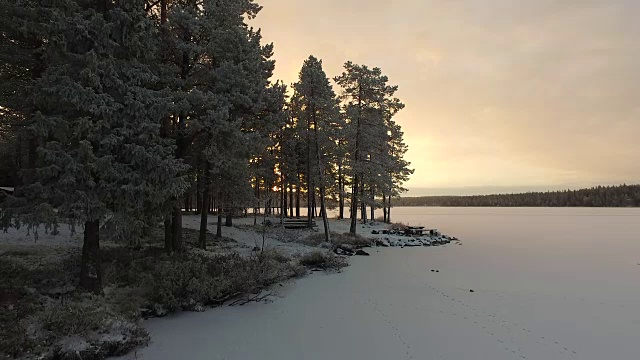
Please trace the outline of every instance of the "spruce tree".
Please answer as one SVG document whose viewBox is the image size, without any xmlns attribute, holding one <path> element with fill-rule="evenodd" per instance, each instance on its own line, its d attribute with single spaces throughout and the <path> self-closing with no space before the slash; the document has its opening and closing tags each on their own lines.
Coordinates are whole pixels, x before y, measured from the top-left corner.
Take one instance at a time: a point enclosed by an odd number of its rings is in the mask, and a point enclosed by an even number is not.
<svg viewBox="0 0 640 360">
<path fill-rule="evenodd" d="M 100 245 L 100 231 L 102 222 L 110 222 L 114 229 L 133 229 L 145 224 L 153 225 L 160 214 L 155 212 L 166 197 L 183 191 L 184 181 L 175 175 L 183 166 L 172 158 L 172 146 L 159 137 L 159 120 L 164 112 L 164 104 L 151 88 L 156 79 L 148 65 L 157 46 L 154 29 L 144 14 L 144 2 L 139 0 L 103 1 L 98 2 L 63 0 L 50 9 L 54 21 L 46 34 L 48 40 L 44 55 L 48 66 L 32 87 L 32 100 L 37 110 L 32 116 L 31 130 L 43 140 L 38 149 L 38 161 L 34 169 L 25 173 L 28 184 L 22 192 L 27 201 L 37 205 L 31 209 L 48 210 L 49 218 L 24 217 L 35 223 L 65 221 L 83 223 L 84 231 L 80 283 L 81 288 L 97 293 L 101 292 Z"/>
</svg>

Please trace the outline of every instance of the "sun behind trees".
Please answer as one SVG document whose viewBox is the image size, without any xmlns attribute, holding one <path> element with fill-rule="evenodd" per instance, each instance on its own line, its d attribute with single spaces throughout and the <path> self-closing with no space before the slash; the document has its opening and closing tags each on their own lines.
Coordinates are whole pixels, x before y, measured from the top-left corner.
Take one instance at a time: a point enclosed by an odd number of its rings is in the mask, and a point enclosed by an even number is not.
<svg viewBox="0 0 640 360">
<path fill-rule="evenodd" d="M 392 119 L 404 106 L 380 69 L 346 62 L 343 74 L 335 78 L 338 97 L 322 67 L 322 61 L 312 56 L 305 61 L 289 99 L 285 84 L 271 80 L 275 65 L 272 44 L 263 45 L 261 33 L 247 24 L 262 8 L 251 0 L 223 1 L 163 0 L 152 2 L 139 0 L 101 1 L 60 0 L 55 2 L 28 0 L 18 3 L 0 0 L 2 32 L 2 86 L 0 110 L 2 114 L 0 154 L 15 154 L 13 163 L 2 163 L 4 178 L 17 188 L 1 207 L 2 225 L 55 228 L 60 224 L 81 225 L 84 231 L 80 286 L 90 292 L 101 293 L 100 236 L 121 239 L 136 247 L 153 230 L 163 227 L 167 254 L 183 252 L 182 214 L 191 210 L 201 215 L 199 246 L 206 249 L 208 214 L 218 214 L 216 236 L 222 236 L 223 215 L 231 226 L 233 217 L 252 209 L 270 214 L 278 207 L 282 216 L 300 217 L 300 206 L 306 197 L 308 226 L 312 224 L 319 204 L 327 241 L 330 235 L 327 208 L 337 205 L 341 219 L 347 197 L 351 208 L 351 233 L 355 234 L 359 208 L 362 221 L 374 218 L 374 209 L 383 207 L 385 220 L 390 220 L 391 199 L 398 196 L 412 171 L 403 157 L 407 150 L 400 126 Z"/>
</svg>

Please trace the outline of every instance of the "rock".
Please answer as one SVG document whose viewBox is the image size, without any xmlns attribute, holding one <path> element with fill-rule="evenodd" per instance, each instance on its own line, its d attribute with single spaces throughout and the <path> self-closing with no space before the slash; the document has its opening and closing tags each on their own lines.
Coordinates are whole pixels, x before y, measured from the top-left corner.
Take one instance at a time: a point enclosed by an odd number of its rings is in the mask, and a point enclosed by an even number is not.
<svg viewBox="0 0 640 360">
<path fill-rule="evenodd" d="M 474 293 L 474 290 L 472 289 L 469 291 L 472 293 Z"/>
<path fill-rule="evenodd" d="M 389 245 L 389 243 L 385 240 L 376 239 L 375 241 L 375 245 L 377 246 L 384 247 L 388 247 Z"/>
<path fill-rule="evenodd" d="M 370 233 L 374 234 L 378 234 L 380 233 L 376 230 L 372 230 L 372 232 Z"/>
<path fill-rule="evenodd" d="M 369 256 L 370 254 L 362 250 L 357 250 L 355 253 L 355 255 L 365 256 Z"/>
<path fill-rule="evenodd" d="M 431 272 L 435 272 L 434 268 L 433 270 L 432 268 Z"/>
<path fill-rule="evenodd" d="M 352 245 L 346 244 L 342 244 L 338 246 L 340 248 L 347 251 L 352 251 L 354 250 Z"/>
<path fill-rule="evenodd" d="M 439 270 L 436 270 L 437 273 L 439 273 Z"/>
<path fill-rule="evenodd" d="M 351 250 L 347 250 L 339 247 L 334 250 L 334 253 L 338 255 L 349 256 L 353 256 L 354 254 L 355 253 Z"/>
</svg>

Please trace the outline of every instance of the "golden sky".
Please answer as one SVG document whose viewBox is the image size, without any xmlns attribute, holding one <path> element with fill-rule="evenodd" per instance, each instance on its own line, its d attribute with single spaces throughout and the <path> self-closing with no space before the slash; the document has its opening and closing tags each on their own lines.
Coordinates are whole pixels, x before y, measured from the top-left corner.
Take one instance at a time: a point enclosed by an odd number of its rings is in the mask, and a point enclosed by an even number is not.
<svg viewBox="0 0 640 360">
<path fill-rule="evenodd" d="M 640 0 L 262 0 L 263 10 L 252 24 L 261 28 L 265 41 L 275 43 L 276 77 L 289 84 L 295 81 L 303 61 L 311 54 L 321 59 L 330 78 L 339 74 L 345 60 L 381 67 L 392 83 L 400 86 L 398 95 L 407 106 L 395 119 L 402 125 L 410 149 L 407 157 L 416 171 L 407 186 L 414 189 L 425 188 L 482 188 L 513 187 L 533 189 L 590 186 L 597 183 L 640 183 L 640 20 Z"/>
</svg>

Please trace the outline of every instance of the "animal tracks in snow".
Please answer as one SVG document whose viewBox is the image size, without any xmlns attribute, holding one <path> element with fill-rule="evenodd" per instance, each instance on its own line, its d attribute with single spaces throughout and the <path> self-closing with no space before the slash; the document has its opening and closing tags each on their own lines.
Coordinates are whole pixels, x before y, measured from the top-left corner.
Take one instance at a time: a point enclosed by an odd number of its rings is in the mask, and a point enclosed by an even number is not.
<svg viewBox="0 0 640 360">
<path fill-rule="evenodd" d="M 535 335 L 533 331 L 516 322 L 508 320 L 499 315 L 479 308 L 470 303 L 439 288 L 433 286 L 423 278 L 417 275 L 419 273 L 409 268 L 410 274 L 423 286 L 443 299 L 452 301 L 446 301 L 439 306 L 439 313 L 445 315 L 449 315 L 457 319 L 468 323 L 484 332 L 484 334 L 495 339 L 505 350 L 515 355 L 520 359 L 527 359 L 526 350 L 521 347 L 529 348 L 532 346 L 542 346 L 547 349 L 546 352 L 555 353 L 563 358 L 577 358 L 577 352 L 564 345 L 557 339 L 551 339 L 547 336 L 539 335 Z"/>
<path fill-rule="evenodd" d="M 373 308 L 374 310 L 393 332 L 394 335 L 403 346 L 405 349 L 405 355 L 407 359 L 415 359 L 414 355 L 408 342 L 402 335 L 400 330 L 397 325 L 393 322 L 385 312 L 381 310 L 377 303 L 369 297 L 364 296 L 363 302 Z"/>
</svg>

